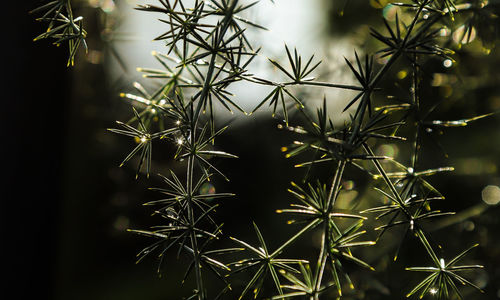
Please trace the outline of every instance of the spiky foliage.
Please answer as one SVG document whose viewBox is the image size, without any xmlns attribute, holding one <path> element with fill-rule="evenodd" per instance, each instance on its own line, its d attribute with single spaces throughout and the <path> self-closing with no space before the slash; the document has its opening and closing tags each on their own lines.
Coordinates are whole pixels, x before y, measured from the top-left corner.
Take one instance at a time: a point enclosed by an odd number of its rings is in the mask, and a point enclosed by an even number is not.
<svg viewBox="0 0 500 300">
<path fill-rule="evenodd" d="M 479 245 L 476 244 L 467 249 L 446 263 L 443 258 L 438 258 L 433 249 L 427 241 L 425 237 L 422 233 L 418 233 L 426 249 L 434 264 L 434 267 L 409 267 L 405 270 L 421 272 L 431 273 L 412 290 L 407 294 L 407 298 L 417 293 L 421 298 L 428 293 L 433 295 L 437 295 L 437 299 L 449 299 L 454 292 L 460 300 L 463 298 L 456 284 L 457 282 L 463 285 L 468 285 L 473 287 L 483 293 L 481 289 L 473 283 L 458 274 L 460 272 L 484 268 L 480 265 L 456 265 L 458 261 L 462 259 L 465 255 Z"/>
<path fill-rule="evenodd" d="M 52 39 L 54 45 L 58 46 L 66 42 L 68 43 L 68 48 L 69 52 L 67 64 L 69 66 L 73 66 L 76 53 L 80 46 L 83 45 L 86 50 L 88 48 L 85 39 L 87 34 L 83 27 L 83 16 L 74 17 L 70 0 L 53 0 L 31 11 L 31 13 L 42 15 L 36 20 L 47 24 L 46 31 L 35 38 L 34 41 L 45 39 Z"/>
<path fill-rule="evenodd" d="M 296 259 L 287 259 L 277 258 L 281 253 L 282 247 L 273 252 L 269 251 L 265 241 L 257 225 L 254 223 L 254 228 L 258 238 L 259 246 L 255 247 L 243 241 L 233 238 L 234 241 L 246 250 L 253 253 L 254 257 L 248 258 L 232 263 L 236 268 L 232 274 L 241 272 L 250 268 L 257 269 L 251 280 L 248 283 L 243 290 L 239 298 L 242 299 L 253 287 L 254 298 L 257 298 L 261 290 L 266 277 L 270 275 L 278 292 L 283 294 L 278 274 L 278 270 L 286 270 L 294 272 L 298 272 L 290 265 L 299 264 L 307 261 Z"/>
<path fill-rule="evenodd" d="M 255 55 L 240 24 L 254 24 L 236 15 L 253 5 L 242 5 L 237 1 L 215 1 L 208 4 L 204 1 L 166 1 L 160 0 L 160 5 L 139 5 L 138 10 L 163 15 L 160 19 L 167 30 L 155 39 L 166 42 L 167 49 L 166 54 L 152 52 L 162 69 L 137 68 L 144 78 L 162 80 L 159 87 L 151 95 L 138 83 L 133 84 L 139 95 L 124 92 L 123 97 L 129 99 L 140 112 L 134 108 L 134 117 L 127 123 L 118 123 L 129 131 L 113 129 L 116 133 L 145 136 L 148 143 L 134 151 L 125 161 L 142 148 L 147 162 L 147 174 L 151 158 L 151 140 L 156 139 L 173 144 L 176 149 L 172 159 L 185 163 L 185 173 L 182 177 L 171 171 L 169 177 L 161 176 L 168 188 L 153 188 L 168 198 L 147 202 L 148 206 L 160 206 L 154 213 L 162 218 L 165 224 L 155 226 L 149 230 L 130 230 L 157 240 L 139 253 L 139 260 L 152 253 L 157 253 L 160 260 L 158 271 L 169 252 L 175 248 L 187 258 L 189 262 L 184 279 L 191 275 L 195 277 L 196 287 L 189 299 L 202 300 L 215 297 L 219 298 L 231 289 L 225 275 L 232 266 L 224 263 L 214 256 L 243 250 L 239 248 L 217 249 L 213 242 L 219 239 L 222 233 L 221 228 L 214 216 L 217 206 L 217 199 L 233 195 L 229 193 L 200 193 L 202 185 L 207 183 L 214 174 L 227 179 L 213 162 L 220 158 L 234 158 L 238 157 L 215 148 L 215 141 L 228 127 L 218 128 L 215 122 L 215 105 L 220 105 L 231 111 L 231 107 L 243 112 L 239 105 L 232 100 L 232 95 L 227 89 L 230 85 L 246 76 L 246 68 Z M 204 278 L 211 274 L 220 279 L 224 287 L 220 292 L 215 293 L 204 284 Z M 281 266 L 282 262 L 278 259 L 272 262 Z M 137 121 L 138 129 L 132 126 Z"/>
<path fill-rule="evenodd" d="M 158 207 L 153 213 L 165 222 L 148 230 L 130 230 L 157 240 L 138 254 L 140 260 L 150 253 L 159 253 L 159 270 L 168 252 L 175 248 L 188 259 L 185 278 L 194 273 L 196 287 L 189 299 L 206 300 L 214 293 L 203 283 L 208 272 L 220 279 L 224 287 L 214 298 L 219 298 L 231 289 L 226 275 L 253 271 L 238 294 L 241 299 L 252 293 L 255 298 L 265 293 L 266 280 L 274 287 L 268 294 L 276 294 L 273 299 L 301 297 L 313 300 L 335 296 L 342 297 L 345 283 L 353 289 L 355 285 L 344 266 L 348 262 L 370 270 L 375 268 L 353 253 L 355 248 L 375 245 L 373 241 L 358 241 L 366 232 L 363 222 L 368 218 L 355 213 L 349 203 L 338 208 L 343 201 L 341 185 L 350 168 L 364 172 L 372 178 L 379 199 L 387 199 L 385 204 L 368 207 L 361 213 L 377 213 L 380 242 L 384 233 L 397 227 L 405 228 L 395 256 L 411 231 L 416 236 L 435 266 L 430 267 L 410 267 L 406 270 L 432 273 L 409 292 L 407 296 L 437 294 L 440 299 L 451 298 L 453 293 L 462 298 L 456 283 L 478 287 L 458 273 L 482 267 L 478 265 L 456 265 L 475 245 L 448 262 L 439 259 L 429 241 L 426 223 L 454 213 L 436 209 L 434 203 L 445 198 L 431 183 L 430 175 L 453 171 L 452 167 L 424 168 L 420 162 L 422 137 L 444 128 L 465 126 L 490 114 L 449 121 L 432 118 L 434 111 L 442 102 L 421 98 L 423 62 L 433 57 L 453 59 L 454 52 L 448 49 L 449 42 L 439 40 L 445 23 L 461 18 L 464 23 L 451 23 L 456 28 L 464 28 L 457 38 L 460 44 L 470 41 L 474 27 L 484 27 L 481 33 L 486 43 L 491 44 L 491 31 L 496 31 L 494 15 L 488 8 L 488 3 L 477 0 L 456 3 L 452 0 L 413 0 L 391 4 L 401 8 L 393 23 L 383 21 L 384 30 L 372 29 L 371 35 L 382 46 L 374 53 L 361 56 L 354 50 L 354 59 L 345 59 L 346 67 L 355 79 L 355 85 L 318 81 L 313 75 L 321 66 L 312 56 L 304 60 L 296 49 L 292 50 L 285 44 L 283 58 L 269 58 L 270 64 L 281 74 L 282 81 L 248 73 L 247 69 L 260 50 L 249 42 L 245 26 L 261 29 L 265 28 L 241 16 L 258 3 L 233 0 L 202 1 L 159 0 L 157 4 L 139 5 L 137 10 L 159 14 L 164 33 L 155 38 L 166 44 L 165 54 L 153 52 L 162 69 L 137 68 L 145 78 L 162 80 L 158 89 L 150 93 L 139 83 L 133 83 L 137 93 L 123 93 L 122 97 L 132 101 L 134 116 L 127 122 L 118 122 L 122 129 L 109 129 L 113 132 L 134 138 L 138 144 L 124 160 L 122 165 L 140 152 L 138 174 L 144 163 L 149 176 L 152 160 L 152 142 L 169 142 L 177 149 L 171 156 L 186 168 L 182 177 L 170 170 L 170 176 L 161 176 L 166 186 L 154 189 L 168 197 L 145 204 Z M 272 107 L 273 116 L 278 117 L 278 105 L 282 113 L 280 127 L 297 139 L 285 152 L 288 158 L 302 157 L 297 167 L 308 166 L 308 171 L 319 162 L 330 169 L 330 177 L 313 184 L 306 178 L 302 187 L 294 183 L 290 193 L 298 200 L 290 207 L 276 212 L 289 216 L 288 224 L 301 225 L 296 233 L 287 239 L 274 251 L 270 251 L 259 228 L 253 223 L 259 246 L 234 238 L 235 248 L 219 249 L 212 244 L 222 236 L 221 226 L 213 215 L 218 205 L 213 200 L 233 195 L 229 193 L 200 193 L 200 187 L 214 175 L 226 178 L 216 166 L 217 158 L 236 158 L 236 156 L 216 149 L 216 139 L 227 127 L 219 128 L 215 121 L 215 106 L 219 105 L 230 111 L 244 111 L 227 87 L 239 81 L 266 86 L 271 89 L 252 112 L 267 104 Z M 73 64 L 77 48 L 86 41 L 81 17 L 73 18 L 69 0 L 48 2 L 33 12 L 45 12 L 39 20 L 48 23 L 48 31 L 35 39 L 54 38 L 57 45 L 68 40 L 70 51 L 68 64 Z M 333 88 L 355 92 L 355 96 L 345 105 L 343 111 L 356 110 L 347 122 L 336 127 L 328 114 L 326 96 L 314 115 L 309 112 L 308 102 L 296 93 L 298 87 Z M 381 80 L 399 63 L 412 69 L 405 99 L 379 105 L 376 95 L 387 92 L 382 89 Z M 302 258 L 282 258 L 297 241 L 318 232 L 320 237 L 314 263 Z M 406 142 L 409 146 L 408 165 L 387 156 L 374 154 L 373 145 L 386 142 Z M 238 251 L 247 256 L 235 262 L 227 263 L 214 256 Z M 295 106 L 304 123 L 289 125 L 289 115 Z M 312 152 L 312 158 L 302 155 Z M 291 284 L 282 285 L 283 279 Z"/>
</svg>

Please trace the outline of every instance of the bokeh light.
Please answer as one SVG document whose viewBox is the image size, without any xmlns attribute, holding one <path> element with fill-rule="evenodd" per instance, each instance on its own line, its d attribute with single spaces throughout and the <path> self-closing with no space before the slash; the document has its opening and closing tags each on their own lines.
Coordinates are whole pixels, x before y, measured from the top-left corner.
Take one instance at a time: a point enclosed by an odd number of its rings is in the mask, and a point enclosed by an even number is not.
<svg viewBox="0 0 500 300">
<path fill-rule="evenodd" d="M 486 204 L 491 205 L 497 205 L 500 201 L 500 187 L 493 185 L 488 185 L 483 189 L 481 193 L 482 199 Z"/>
</svg>

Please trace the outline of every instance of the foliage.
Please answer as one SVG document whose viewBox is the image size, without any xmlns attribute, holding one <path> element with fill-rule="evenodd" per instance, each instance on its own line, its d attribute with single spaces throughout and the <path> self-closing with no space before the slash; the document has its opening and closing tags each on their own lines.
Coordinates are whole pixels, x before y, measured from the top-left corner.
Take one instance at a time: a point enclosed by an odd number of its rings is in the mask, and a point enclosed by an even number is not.
<svg viewBox="0 0 500 300">
<path fill-rule="evenodd" d="M 347 287 L 356 289 L 348 272 L 352 263 L 365 270 L 376 271 L 371 264 L 353 253 L 360 247 L 375 247 L 385 233 L 398 227 L 405 227 L 395 257 L 408 235 L 417 237 L 433 267 L 409 267 L 405 270 L 431 273 L 406 293 L 408 297 L 436 294 L 439 299 L 463 298 L 456 283 L 478 287 L 459 272 L 483 268 L 479 265 L 455 265 L 477 245 L 469 248 L 447 263 L 434 252 L 441 245 L 433 241 L 426 225 L 455 212 L 437 210 L 434 204 L 445 198 L 431 183 L 427 176 L 454 170 L 450 167 L 425 168 L 420 164 L 422 137 L 436 129 L 465 126 L 490 114 L 455 120 L 441 120 L 431 117 L 438 104 L 420 96 L 425 88 L 423 62 L 436 57 L 453 60 L 454 51 L 447 49 L 451 36 L 440 37 L 445 25 L 463 20 L 465 28 L 458 41 L 469 41 L 474 26 L 486 44 L 492 45 L 490 20 L 494 18 L 489 8 L 497 4 L 478 1 L 417 0 L 388 4 L 398 8 L 394 22 L 383 21 L 383 30 L 372 28 L 371 33 L 380 47 L 375 53 L 361 56 L 355 52 L 354 60 L 345 59 L 347 68 L 358 82 L 354 85 L 318 81 L 314 76 L 321 64 L 312 57 L 304 59 L 299 53 L 285 45 L 283 52 L 286 63 L 270 58 L 269 63 L 282 73 L 286 80 L 281 82 L 251 74 L 247 69 L 259 52 L 246 35 L 245 27 L 265 28 L 241 16 L 257 3 L 237 0 L 189 1 L 158 0 L 158 3 L 138 6 L 139 11 L 159 14 L 166 31 L 154 39 L 166 43 L 165 54 L 153 53 L 163 70 L 139 68 L 145 77 L 163 80 L 161 87 L 151 95 L 138 83 L 133 84 L 139 94 L 121 94 L 132 102 L 133 117 L 127 122 L 117 122 L 121 128 L 109 131 L 134 138 L 136 145 L 123 161 L 122 166 L 140 152 L 138 175 L 144 164 L 146 176 L 150 173 L 153 144 L 168 142 L 177 148 L 172 156 L 186 171 L 178 175 L 172 170 L 161 176 L 166 186 L 152 189 L 167 197 L 145 204 L 155 207 L 154 214 L 162 218 L 163 223 L 148 230 L 130 230 L 155 240 L 139 253 L 139 260 L 156 252 L 160 260 L 158 273 L 165 258 L 175 251 L 189 258 L 185 277 L 194 276 L 196 285 L 189 299 L 228 298 L 260 297 L 263 293 L 274 299 L 298 298 L 311 299 L 343 298 Z M 271 88 L 252 113 L 267 103 L 272 108 L 273 116 L 282 119 L 278 127 L 297 140 L 285 150 L 287 158 L 301 157 L 297 167 L 306 167 L 308 173 L 319 164 L 327 167 L 331 176 L 315 182 L 306 176 L 302 184 L 293 183 L 289 192 L 296 200 L 290 207 L 276 212 L 290 216 L 289 224 L 299 224 L 301 228 L 274 250 L 270 250 L 258 226 L 253 224 L 258 240 L 258 246 L 232 236 L 235 247 L 218 249 L 216 242 L 224 236 L 221 224 L 215 220 L 218 198 L 235 196 L 230 193 L 204 193 L 201 188 L 213 175 L 228 179 L 212 160 L 220 158 L 237 159 L 236 155 L 216 150 L 217 140 L 227 127 L 218 128 L 215 121 L 215 105 L 245 113 L 229 89 L 233 84 L 242 81 Z M 35 39 L 54 38 L 57 44 L 68 41 L 70 51 L 68 64 L 72 66 L 78 46 L 86 42 L 81 17 L 73 18 L 70 1 L 53 1 L 33 11 L 46 13 L 38 20 L 48 23 L 48 31 Z M 356 94 L 343 109 L 355 108 L 348 122 L 337 126 L 328 113 L 326 96 L 314 115 L 292 87 L 307 87 L 352 91 Z M 372 177 L 379 199 L 386 199 L 386 204 L 358 211 L 354 208 L 343 209 L 342 181 L 354 168 Z M 409 65 L 411 82 L 404 98 L 388 103 L 379 103 L 380 95 L 390 95 L 390 91 L 382 90 L 381 82 L 396 64 Z M 374 154 L 373 144 L 387 142 L 407 143 L 411 162 L 407 165 L 388 156 Z M 297 241 L 320 232 L 319 254 L 312 261 L 308 255 L 289 259 L 289 251 Z M 250 273 L 248 283 L 232 292 L 231 277 L 238 273 Z M 210 274 L 219 279 L 224 287 L 218 292 L 204 282 Z M 373 216 L 384 224 L 369 229 L 364 222 Z M 289 116 L 292 112 L 302 116 L 303 124 L 292 124 Z M 375 241 L 363 238 L 370 229 L 380 231 Z M 234 252 L 243 255 L 243 259 L 235 260 Z"/>
</svg>

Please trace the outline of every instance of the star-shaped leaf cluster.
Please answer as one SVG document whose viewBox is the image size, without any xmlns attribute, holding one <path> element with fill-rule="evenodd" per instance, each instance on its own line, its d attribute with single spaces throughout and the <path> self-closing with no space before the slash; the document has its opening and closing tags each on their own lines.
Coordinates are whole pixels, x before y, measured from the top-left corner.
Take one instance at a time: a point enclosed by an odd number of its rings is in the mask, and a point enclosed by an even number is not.
<svg viewBox="0 0 500 300">
<path fill-rule="evenodd" d="M 405 55 L 407 59 L 416 65 L 419 63 L 414 59 L 414 55 L 437 55 L 445 58 L 452 59 L 449 55 L 454 53 L 453 51 L 439 46 L 436 40 L 438 38 L 441 27 L 432 29 L 425 27 L 420 27 L 423 28 L 412 35 L 412 29 L 414 28 L 415 22 L 411 23 L 411 25 L 407 25 L 400 21 L 398 14 L 396 14 L 394 30 L 384 18 L 384 24 L 390 36 L 385 36 L 378 31 L 372 28 L 371 31 L 372 36 L 387 46 L 377 52 L 381 54 L 381 58 L 392 55 L 398 52 Z M 404 31 L 400 30 L 404 27 Z"/>
<path fill-rule="evenodd" d="M 151 169 L 152 149 L 152 140 L 172 135 L 180 130 L 176 127 L 161 131 L 152 133 L 148 130 L 138 112 L 133 108 L 134 115 L 138 124 L 137 128 L 119 121 L 116 122 L 124 129 L 108 129 L 109 131 L 134 138 L 137 145 L 125 158 L 120 165 L 120 167 L 122 166 L 138 153 L 141 152 L 136 177 L 137 178 L 144 163 L 146 167 L 146 174 L 148 178 Z"/>
<path fill-rule="evenodd" d="M 303 235 L 312 228 L 321 228 L 322 238 L 323 256 L 318 262 L 318 269 L 316 275 L 315 287 L 307 292 L 318 293 L 324 290 L 321 280 L 326 264 L 330 267 L 330 271 L 334 284 L 328 284 L 328 288 L 335 285 L 340 296 L 342 292 L 340 277 L 344 276 L 351 287 L 353 286 L 349 276 L 345 271 L 343 266 L 343 262 L 348 261 L 355 263 L 363 267 L 373 270 L 371 266 L 362 260 L 354 256 L 350 249 L 355 247 L 375 245 L 374 241 L 355 241 L 363 235 L 366 231 L 359 231 L 363 224 L 364 217 L 350 213 L 346 213 L 335 211 L 334 206 L 335 201 L 339 195 L 339 191 L 334 191 L 331 196 L 326 190 L 326 186 L 318 183 L 315 188 L 309 183 L 307 191 L 292 183 L 295 190 L 289 190 L 302 204 L 292 204 L 293 208 L 278 210 L 278 213 L 285 213 L 299 216 L 299 220 L 293 219 L 287 223 L 309 223 L 298 234 L 289 240 L 295 240 L 299 234 Z M 343 230 L 337 225 L 337 219 L 354 219 L 358 220 Z"/>
<path fill-rule="evenodd" d="M 293 291 L 285 294 L 272 297 L 272 299 L 283 299 L 307 296 L 311 298 L 317 297 L 321 294 L 326 290 L 335 284 L 333 282 L 319 289 L 317 287 L 317 274 L 313 274 L 312 270 L 308 264 L 299 263 L 299 267 L 301 279 L 294 273 L 288 272 L 284 270 L 280 270 L 280 274 L 288 280 L 292 284 L 282 285 L 283 290 L 284 289 Z"/>
<path fill-rule="evenodd" d="M 67 65 L 72 67 L 74 64 L 74 59 L 77 51 L 82 44 L 87 51 L 87 45 L 85 40 L 87 33 L 83 27 L 83 16 L 74 17 L 72 10 L 71 3 L 69 0 L 53 0 L 31 11 L 31 13 L 43 13 L 41 17 L 40 17 L 35 20 L 42 22 L 47 23 L 47 28 L 45 32 L 37 36 L 34 41 L 45 39 L 52 39 L 54 40 L 53 44 L 58 46 L 65 42 L 68 42 L 69 54 Z"/>
<path fill-rule="evenodd" d="M 468 285 L 482 292 L 483 292 L 480 288 L 459 274 L 461 272 L 484 268 L 480 265 L 456 265 L 464 256 L 479 244 L 476 244 L 467 249 L 448 262 L 447 262 L 442 258 L 438 258 L 434 251 L 428 242 L 425 236 L 421 231 L 418 236 L 419 236 L 434 264 L 434 267 L 409 267 L 405 270 L 420 272 L 424 272 L 431 273 L 412 290 L 407 294 L 407 298 L 413 295 L 419 295 L 419 299 L 428 294 L 436 295 L 438 299 L 449 299 L 451 294 L 455 293 L 459 299 L 464 299 L 463 298 L 456 284 Z"/>
<path fill-rule="evenodd" d="M 295 273 L 299 272 L 293 267 L 291 265 L 302 263 L 307 263 L 307 261 L 298 259 L 286 259 L 278 258 L 278 254 L 282 254 L 280 248 L 273 252 L 269 251 L 265 241 L 259 229 L 255 223 L 253 223 L 256 234 L 259 242 L 259 246 L 255 247 L 241 240 L 232 237 L 230 238 L 246 250 L 252 253 L 254 257 L 244 259 L 230 264 L 230 265 L 235 267 L 232 274 L 244 271 L 251 268 L 253 269 L 257 269 L 252 278 L 244 288 L 239 298 L 241 299 L 253 288 L 254 299 L 258 296 L 261 291 L 266 278 L 270 273 L 270 275 L 279 294 L 283 294 L 278 274 L 278 270 L 286 270 Z"/>
<path fill-rule="evenodd" d="M 333 122 L 329 117 L 327 110 L 326 98 L 324 98 L 322 107 L 318 108 L 316 114 L 316 118 L 311 117 L 305 110 L 301 110 L 305 122 L 304 126 L 278 126 L 296 134 L 300 137 L 289 147 L 283 149 L 287 151 L 286 158 L 293 157 L 306 152 L 312 152 L 313 154 L 309 160 L 295 165 L 297 167 L 308 167 L 307 174 L 312 165 L 320 163 L 327 163 L 335 161 L 345 161 L 365 171 L 367 171 L 356 161 L 379 159 L 379 160 L 390 159 L 389 157 L 363 153 L 361 149 L 364 143 L 372 138 L 386 140 L 404 140 L 404 138 L 390 134 L 385 133 L 384 131 L 401 125 L 401 122 L 389 123 L 383 123 L 389 114 L 381 110 L 375 113 L 356 131 L 352 124 L 347 124 L 342 128 L 338 129 L 334 128 Z"/>
</svg>

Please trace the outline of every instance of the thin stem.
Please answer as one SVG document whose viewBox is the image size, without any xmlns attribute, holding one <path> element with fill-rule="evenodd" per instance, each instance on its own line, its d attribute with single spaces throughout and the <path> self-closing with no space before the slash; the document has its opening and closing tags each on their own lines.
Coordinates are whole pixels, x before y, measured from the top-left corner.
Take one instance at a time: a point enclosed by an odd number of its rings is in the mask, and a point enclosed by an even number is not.
<svg viewBox="0 0 500 300">
<path fill-rule="evenodd" d="M 333 178 L 329 193 L 326 204 L 327 212 L 329 214 L 331 213 L 336 200 L 340 185 L 341 179 L 345 169 L 346 163 L 345 159 L 338 162 L 338 165 L 335 174 Z"/>
<path fill-rule="evenodd" d="M 195 116 L 194 115 L 195 120 L 198 120 L 201 110 L 201 108 L 205 102 L 208 95 L 209 90 L 212 79 L 216 65 L 216 61 L 217 53 L 212 53 L 207 73 L 203 87 L 200 97 L 199 102 L 197 106 Z M 219 37 L 217 41 L 214 49 L 217 49 L 221 43 L 226 32 L 229 27 L 230 20 L 233 11 L 239 0 L 233 0 L 230 5 L 226 14 L 222 21 L 222 28 L 219 34 Z"/>
<path fill-rule="evenodd" d="M 338 84 L 325 82 L 309 81 L 296 81 L 298 82 L 293 82 L 285 83 L 285 85 L 307 85 L 316 86 L 327 87 L 345 89 L 351 90 L 362 91 L 363 87 L 351 85 Z"/>
<path fill-rule="evenodd" d="M 322 240 L 321 244 L 320 253 L 318 257 L 318 262 L 317 266 L 316 279 L 315 283 L 316 283 L 315 289 L 316 291 L 320 290 L 323 276 L 326 265 L 326 261 L 328 256 L 329 238 L 329 224 L 328 220 L 324 220 L 323 223 L 323 229 Z"/>
<path fill-rule="evenodd" d="M 362 100 L 360 104 L 359 112 L 357 118 L 354 122 L 354 129 L 349 142 L 352 143 L 355 137 L 358 133 L 362 124 L 366 110 L 366 106 L 368 105 L 370 100 L 370 96 L 372 92 L 379 82 L 387 72 L 394 63 L 401 55 L 404 51 L 404 48 L 408 41 L 415 24 L 418 19 L 419 15 L 425 6 L 428 1 L 424 1 L 420 6 L 412 21 L 412 23 L 405 35 L 402 45 L 394 53 L 384 65 L 377 73 L 369 83 Z M 396 26 L 400 26 L 397 23 Z"/>
<path fill-rule="evenodd" d="M 415 171 L 418 157 L 419 146 L 420 148 L 419 141 L 419 137 L 420 139 L 419 133 L 421 129 L 419 115 L 420 111 L 419 110 L 419 103 L 418 86 L 419 82 L 418 77 L 418 66 L 417 62 L 418 58 L 414 53 L 413 58 L 414 61 L 412 71 L 412 84 L 411 88 L 412 100 L 412 106 L 415 108 L 411 111 L 415 114 L 414 115 L 417 120 L 417 126 L 415 131 L 415 135 L 414 139 L 412 161 L 411 163 L 413 168 Z"/>
<path fill-rule="evenodd" d="M 190 233 L 191 245 L 193 250 L 193 254 L 196 280 L 198 292 L 198 300 L 202 300 L 206 299 L 205 297 L 202 274 L 201 273 L 201 260 L 200 260 L 198 243 L 196 235 L 196 232 L 192 229 Z M 194 195 L 193 186 L 194 164 L 194 156 L 190 155 L 188 158 L 187 171 L 187 188 L 188 198 L 187 205 L 188 219 L 190 226 L 194 227 L 195 222 L 194 209 L 194 204 L 192 200 L 192 196 Z M 191 130 L 190 137 L 193 142 L 195 137 L 194 130 Z"/>
<path fill-rule="evenodd" d="M 337 197 L 340 190 L 340 185 L 343 174 L 345 168 L 346 162 L 345 160 L 339 160 L 335 173 L 333 177 L 332 182 L 328 196 L 326 200 L 325 210 L 325 216 L 323 220 L 323 231 L 320 254 L 319 253 L 316 277 L 316 291 L 320 290 L 325 268 L 328 255 L 328 248 L 330 245 L 330 214 L 332 211 Z"/>
</svg>

